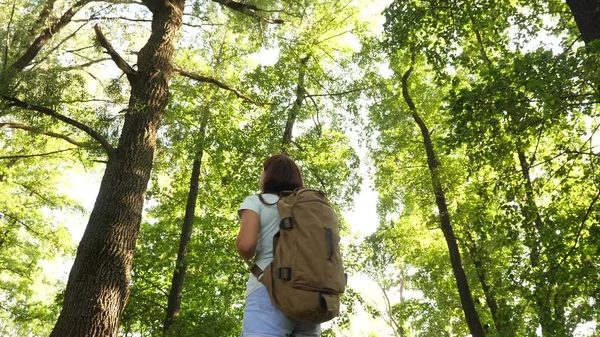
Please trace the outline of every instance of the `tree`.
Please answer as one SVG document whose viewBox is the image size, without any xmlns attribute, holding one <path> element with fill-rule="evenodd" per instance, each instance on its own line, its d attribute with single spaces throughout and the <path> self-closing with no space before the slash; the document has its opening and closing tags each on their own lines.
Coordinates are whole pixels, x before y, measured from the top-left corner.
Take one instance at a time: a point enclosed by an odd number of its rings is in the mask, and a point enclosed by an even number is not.
<svg viewBox="0 0 600 337">
<path fill-rule="evenodd" d="M 14 96 L 23 96 L 17 72 L 24 70 L 48 42 L 50 36 L 64 29 L 78 11 L 86 5 L 88 1 L 80 1 L 42 32 L 2 75 L 3 99 L 13 106 L 51 116 L 84 131 L 101 145 L 108 159 L 98 198 L 78 250 L 77 255 L 66 290 L 64 305 L 52 335 L 105 334 L 116 335 L 120 316 L 129 295 L 129 284 L 133 252 L 138 233 L 145 193 L 151 170 L 158 129 L 162 121 L 167 103 L 170 79 L 178 73 L 189 75 L 185 72 L 178 72 L 172 64 L 175 45 L 180 35 L 184 6 L 184 1 L 147 1 L 142 3 L 152 15 L 152 31 L 145 45 L 138 51 L 136 70 L 114 49 L 97 24 L 95 28 L 96 39 L 127 78 L 132 91 L 123 121 L 123 127 L 116 147 L 98 131 L 51 108 L 30 103 Z M 234 10 L 252 13 L 260 9 L 227 2 L 228 7 Z M 60 42 L 53 48 L 58 49 Z M 27 100 L 35 100 L 33 96 Z"/>
<path fill-rule="evenodd" d="M 438 173 L 439 162 L 433 145 L 428 127 L 418 114 L 417 109 L 410 95 L 408 87 L 408 79 L 413 70 L 412 64 L 402 77 L 402 92 L 404 99 L 410 110 L 412 117 L 417 125 L 418 125 L 422 135 L 424 145 L 427 155 L 428 166 L 433 184 L 433 189 L 440 218 L 440 225 L 447 243 L 452 267 L 456 280 L 457 286 L 466 320 L 472 336 L 484 336 L 485 333 L 474 304 L 467 277 L 462 265 L 462 261 L 453 228 L 450 220 L 450 216 L 444 191 Z"/>
<path fill-rule="evenodd" d="M 590 137 L 596 133 L 597 99 L 594 97 L 594 83 L 597 83 L 593 57 L 572 48 L 577 41 L 576 29 L 568 16 L 559 16 L 567 6 L 552 2 L 544 5 L 535 2 L 511 4 L 478 1 L 444 4 L 438 2 L 394 2 L 388 10 L 388 32 L 384 45 L 395 53 L 417 51 L 424 55 L 436 76 L 430 78 L 439 88 L 433 96 L 443 96 L 443 109 L 435 118 L 439 142 L 448 158 L 464 156 L 465 161 L 454 167 L 453 178 L 463 183 L 449 184 L 449 189 L 458 215 L 457 239 L 468 252 L 499 335 L 518 335 L 524 328 L 521 316 L 533 317 L 530 331 L 540 326 L 544 335 L 571 335 L 576 323 L 571 323 L 576 316 L 588 320 L 587 308 L 574 315 L 567 314 L 570 302 L 576 298 L 594 298 L 593 292 L 584 294 L 572 289 L 584 289 L 588 278 L 587 266 L 574 263 L 569 275 L 580 274 L 582 288 L 558 267 L 573 257 L 572 254 L 579 249 L 579 230 L 594 225 L 584 220 L 595 211 L 597 188 L 593 187 L 596 175 L 585 169 L 586 165 L 595 166 L 595 158 L 568 156 L 563 149 L 590 149 Z M 530 42 L 544 35 L 557 36 L 556 41 L 562 49 L 552 52 L 543 44 L 532 48 Z M 556 25 L 539 19 L 541 13 L 549 10 L 556 20 Z M 582 188 L 577 196 L 566 192 L 571 190 L 573 182 Z M 582 172 L 589 172 L 587 183 L 579 185 Z M 565 217 L 567 208 L 579 216 Z M 515 303 L 514 296 L 525 298 L 524 302 Z M 573 247 L 566 252 L 559 247 Z M 571 199 L 570 207 L 562 202 Z M 562 282 L 554 283 L 557 278 L 564 278 Z"/>
</svg>

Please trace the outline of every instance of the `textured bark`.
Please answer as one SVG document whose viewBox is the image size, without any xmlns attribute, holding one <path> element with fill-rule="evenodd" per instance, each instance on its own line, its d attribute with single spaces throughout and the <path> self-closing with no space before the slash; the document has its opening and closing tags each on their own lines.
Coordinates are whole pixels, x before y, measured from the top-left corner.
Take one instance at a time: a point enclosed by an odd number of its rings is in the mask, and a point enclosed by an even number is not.
<svg viewBox="0 0 600 337">
<path fill-rule="evenodd" d="M 486 336 L 474 304 L 467 277 L 462 264 L 462 261 L 456 238 L 452 228 L 450 216 L 445 196 L 438 174 L 439 163 L 436 157 L 433 145 L 428 128 L 418 114 L 415 106 L 409 94 L 407 81 L 413 70 L 412 66 L 402 77 L 402 89 L 404 99 L 410 110 L 415 123 L 419 126 L 423 139 L 428 161 L 428 166 L 432 179 L 435 198 L 437 207 L 439 212 L 441 228 L 447 243 L 452 267 L 456 281 L 461 303 L 467 324 L 470 332 L 473 337 L 481 337 Z"/>
<path fill-rule="evenodd" d="M 182 294 L 187 267 L 187 263 L 186 258 L 188 245 L 191 239 L 195 215 L 195 211 L 197 202 L 200 171 L 204 149 L 204 145 L 205 135 L 210 113 L 210 106 L 205 106 L 203 112 L 200 130 L 199 131 L 200 137 L 197 154 L 193 164 L 186 207 L 185 212 L 175 269 L 173 275 L 168 300 L 166 315 L 163 326 L 163 332 L 166 333 L 175 320 L 179 315 L 181 306 Z"/>
<path fill-rule="evenodd" d="M 570 9 L 579 30 L 581 34 L 582 38 L 586 45 L 589 45 L 592 41 L 600 39 L 600 0 L 565 0 Z"/>
<path fill-rule="evenodd" d="M 138 54 L 138 72 L 130 78 L 131 95 L 118 146 L 108 161 L 97 198 L 84 234 L 78 248 L 76 258 L 70 273 L 62 310 L 50 337 L 90 336 L 117 336 L 119 321 L 128 297 L 134 248 L 138 235 L 146 189 L 152 168 L 157 132 L 163 117 L 168 98 L 168 84 L 172 73 L 171 64 L 175 44 L 180 34 L 184 0 L 144 1 L 153 14 L 152 31 L 146 44 Z"/>
<path fill-rule="evenodd" d="M 282 152 L 286 152 L 286 148 L 292 140 L 292 134 L 294 125 L 297 118 L 298 113 L 301 108 L 305 98 L 306 98 L 305 81 L 305 76 L 306 66 L 310 57 L 311 56 L 307 56 L 300 60 L 300 63 L 298 79 L 296 91 L 296 97 L 294 105 L 290 111 L 288 115 L 284 132 L 282 140 Z"/>
</svg>

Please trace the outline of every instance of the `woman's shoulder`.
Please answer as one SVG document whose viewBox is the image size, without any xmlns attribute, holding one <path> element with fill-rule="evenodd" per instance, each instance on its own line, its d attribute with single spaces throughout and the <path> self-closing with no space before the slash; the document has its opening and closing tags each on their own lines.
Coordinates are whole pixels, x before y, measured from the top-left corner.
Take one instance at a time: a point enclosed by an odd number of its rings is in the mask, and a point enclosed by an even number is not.
<svg viewBox="0 0 600 337">
<path fill-rule="evenodd" d="M 263 204 L 263 200 L 267 203 L 275 203 L 279 200 L 279 196 L 277 194 L 267 193 L 262 193 L 260 194 L 254 194 L 250 195 L 245 198 L 244 202 L 250 202 L 258 204 Z"/>
<path fill-rule="evenodd" d="M 247 202 L 258 204 L 260 204 L 260 199 L 258 195 L 259 194 L 254 194 L 246 196 L 243 203 L 249 203 Z"/>
</svg>

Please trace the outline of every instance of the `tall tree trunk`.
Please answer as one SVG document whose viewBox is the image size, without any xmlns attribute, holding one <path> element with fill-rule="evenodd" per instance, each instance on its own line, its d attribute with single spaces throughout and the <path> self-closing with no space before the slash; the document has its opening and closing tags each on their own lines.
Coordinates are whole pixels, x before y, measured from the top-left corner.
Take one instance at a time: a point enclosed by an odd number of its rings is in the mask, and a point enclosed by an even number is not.
<svg viewBox="0 0 600 337">
<path fill-rule="evenodd" d="M 467 232 L 466 237 L 468 243 L 465 245 L 473 261 L 474 266 L 485 296 L 486 302 L 490 310 L 496 330 L 500 336 L 514 336 L 514 332 L 509 332 L 504 325 L 498 309 L 498 303 L 490 285 L 487 276 L 486 271 L 480 258 L 480 251 L 470 233 Z"/>
<path fill-rule="evenodd" d="M 565 0 L 570 9 L 579 30 L 581 34 L 582 38 L 586 45 L 589 45 L 592 41 L 600 39 L 600 0 Z"/>
<path fill-rule="evenodd" d="M 165 320 L 163 326 L 163 333 L 166 333 L 175 320 L 179 315 L 181 306 L 183 285 L 187 269 L 187 263 L 186 258 L 188 245 L 190 241 L 195 217 L 195 212 L 197 201 L 201 166 L 204 148 L 205 135 L 210 113 L 210 107 L 205 105 L 202 117 L 201 126 L 199 132 L 199 138 L 198 151 L 193 162 L 192 172 L 189 186 L 189 190 L 181 234 L 176 264 L 172 279 L 170 291 L 168 297 L 168 303 Z"/>
<path fill-rule="evenodd" d="M 184 0 L 147 0 L 143 2 L 153 14 L 152 31 L 148 41 L 138 54 L 138 71 L 130 76 L 131 94 L 118 146 L 109 158 L 99 192 L 87 226 L 78 248 L 76 258 L 68 279 L 63 308 L 50 337 L 91 336 L 117 336 L 120 317 L 129 297 L 129 287 L 134 249 L 138 235 L 141 216 L 147 185 L 152 169 L 157 131 L 161 123 L 168 100 L 168 85 L 172 72 L 171 63 L 175 44 L 179 37 L 184 4 Z"/>
<path fill-rule="evenodd" d="M 523 151 L 517 151 L 520 167 L 525 189 L 525 205 L 522 209 L 523 217 L 525 218 L 526 244 L 530 250 L 530 254 L 529 259 L 533 273 L 541 273 L 542 269 L 540 265 L 540 249 L 541 243 L 540 241 L 541 231 L 544 225 L 537 205 L 535 201 L 535 196 L 533 186 L 530 175 L 530 165 Z M 536 280 L 533 292 L 537 307 L 538 317 L 542 332 L 542 336 L 546 337 L 555 336 L 555 330 L 552 309 L 550 291 L 552 285 L 546 284 L 547 280 L 543 275 L 539 274 L 533 277 Z"/>
<path fill-rule="evenodd" d="M 441 228 L 447 243 L 452 267 L 456 281 L 459 294 L 465 318 L 471 334 L 474 337 L 484 337 L 485 333 L 474 304 L 467 277 L 463 267 L 459 249 L 457 243 L 453 230 L 445 196 L 438 174 L 439 163 L 436 157 L 428 128 L 418 114 L 415 106 L 409 94 L 407 81 L 413 70 L 412 65 L 405 73 L 402 78 L 402 86 L 403 96 L 408 107 L 415 122 L 420 128 L 428 160 L 428 167 L 432 178 L 433 188 L 437 206 L 439 212 Z"/>
<path fill-rule="evenodd" d="M 286 148 L 292 140 L 292 133 L 295 122 L 297 118 L 298 113 L 302 106 L 303 102 L 306 97 L 305 82 L 305 76 L 306 66 L 311 55 L 307 55 L 307 56 L 301 59 L 300 62 L 298 79 L 296 91 L 296 97 L 294 105 L 290 111 L 288 115 L 284 132 L 282 140 L 282 152 L 286 152 Z"/>
</svg>

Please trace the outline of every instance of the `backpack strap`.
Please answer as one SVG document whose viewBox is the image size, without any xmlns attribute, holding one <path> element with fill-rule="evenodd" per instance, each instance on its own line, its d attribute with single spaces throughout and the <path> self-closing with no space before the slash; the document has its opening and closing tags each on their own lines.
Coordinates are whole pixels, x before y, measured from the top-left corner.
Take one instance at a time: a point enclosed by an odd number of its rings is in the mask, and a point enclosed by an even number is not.
<svg viewBox="0 0 600 337">
<path fill-rule="evenodd" d="M 261 278 L 264 271 L 255 263 L 254 263 L 249 260 L 245 260 L 245 262 L 248 266 L 252 274 L 259 280 Z M 256 195 L 258 196 L 258 197 L 263 204 L 269 206 L 276 205 L 281 197 L 279 195 L 278 200 L 273 203 L 268 203 L 263 197 L 262 193 Z"/>
<path fill-rule="evenodd" d="M 259 193 L 261 194 L 257 194 L 257 195 L 262 203 L 269 206 L 276 205 L 281 197 L 282 196 L 278 196 L 278 200 L 273 203 L 270 203 L 266 202 L 262 195 L 264 193 Z"/>
<path fill-rule="evenodd" d="M 254 263 L 249 260 L 245 260 L 245 262 L 248 266 L 249 267 L 251 272 L 259 281 L 261 277 L 262 277 L 263 271 L 258 265 Z"/>
</svg>

